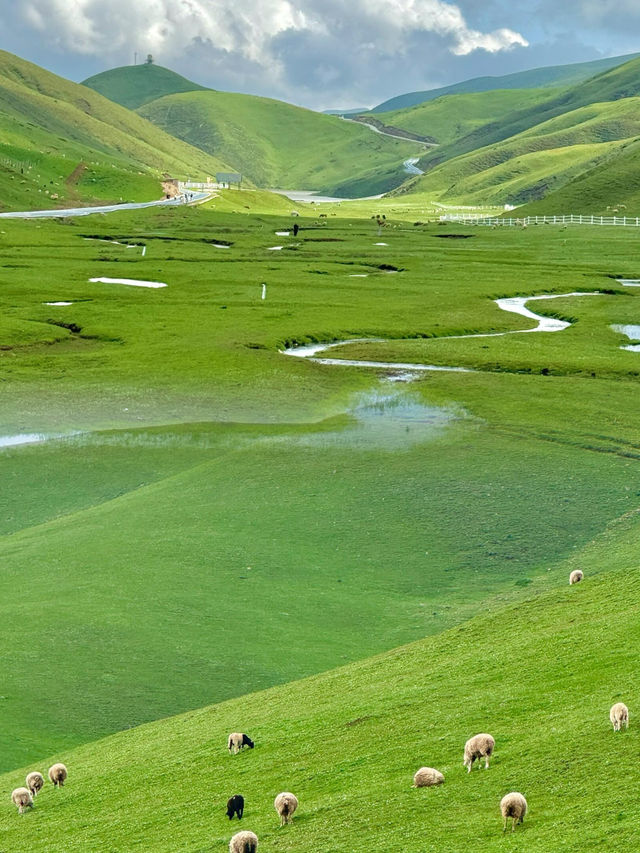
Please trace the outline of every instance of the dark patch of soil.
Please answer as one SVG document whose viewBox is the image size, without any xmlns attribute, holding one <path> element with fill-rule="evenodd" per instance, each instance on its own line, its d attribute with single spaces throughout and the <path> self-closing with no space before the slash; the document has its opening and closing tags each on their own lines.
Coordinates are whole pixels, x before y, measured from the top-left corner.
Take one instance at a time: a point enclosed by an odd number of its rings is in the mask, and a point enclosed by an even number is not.
<svg viewBox="0 0 640 853">
<path fill-rule="evenodd" d="M 80 162 L 75 168 L 67 177 L 65 180 L 65 184 L 69 186 L 74 186 L 77 184 L 88 167 L 85 162 Z"/>
<path fill-rule="evenodd" d="M 59 327 L 64 328 L 68 330 L 74 334 L 78 334 L 82 331 L 82 327 L 74 323 L 68 323 L 53 319 L 49 318 L 46 322 L 49 324 Z"/>
<path fill-rule="evenodd" d="M 468 234 L 448 233 L 442 234 L 436 234 L 431 236 L 440 238 L 461 239 L 466 239 L 474 237 L 475 235 Z"/>
</svg>

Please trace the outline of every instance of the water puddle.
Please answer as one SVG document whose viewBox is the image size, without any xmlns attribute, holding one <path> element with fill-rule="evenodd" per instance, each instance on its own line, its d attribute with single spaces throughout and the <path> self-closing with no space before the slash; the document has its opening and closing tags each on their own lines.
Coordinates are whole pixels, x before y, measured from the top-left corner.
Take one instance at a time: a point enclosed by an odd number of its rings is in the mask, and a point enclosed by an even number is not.
<svg viewBox="0 0 640 853">
<path fill-rule="evenodd" d="M 90 237 L 85 237 L 84 240 L 89 240 L 101 242 L 122 246 L 128 249 L 139 248 L 138 244 L 127 244 L 114 240 L 104 238 Z"/>
<path fill-rule="evenodd" d="M 640 279 L 616 279 L 617 282 L 624 286 L 629 287 L 640 287 Z"/>
<path fill-rule="evenodd" d="M 290 231 L 276 231 L 275 234 L 277 236 L 290 236 Z"/>
<path fill-rule="evenodd" d="M 368 274 L 350 274 L 349 277 L 363 278 L 368 277 Z"/>
<path fill-rule="evenodd" d="M 32 434 L 21 434 L 9 436 L 0 436 L 0 448 L 12 447 L 17 446 L 45 441 L 47 437 L 45 435 L 36 433 Z"/>
<path fill-rule="evenodd" d="M 378 242 L 373 245 L 380 246 L 388 246 L 388 243 L 384 242 Z"/>
<path fill-rule="evenodd" d="M 613 324 L 610 328 L 615 331 L 625 335 L 629 340 L 633 341 L 640 342 L 640 325 L 628 324 Z M 635 344 L 621 346 L 620 349 L 635 352 L 640 352 L 640 343 L 633 343 Z"/>
<path fill-rule="evenodd" d="M 341 429 L 302 435 L 294 437 L 289 436 L 276 439 L 308 446 L 333 448 L 334 447 L 358 449 L 380 448 L 390 450 L 402 449 L 439 437 L 445 428 L 465 415 L 449 409 L 426 405 L 418 395 L 407 393 L 399 388 L 389 388 L 356 395 L 346 413 L 352 422 Z"/>
<path fill-rule="evenodd" d="M 95 283 L 120 284 L 131 286 L 150 288 L 162 288 L 167 287 L 166 283 L 155 282 L 122 278 L 96 277 L 98 278 L 90 278 L 88 282 Z"/>
<path fill-rule="evenodd" d="M 79 431 L 66 434 L 58 434 L 48 435 L 41 433 L 25 433 L 10 435 L 0 436 L 0 449 L 36 444 L 52 440 L 67 439 L 79 435 Z"/>
<path fill-rule="evenodd" d="M 73 302 L 63 301 L 57 301 L 55 302 L 47 302 L 41 303 L 48 306 L 69 306 L 73 305 Z"/>
<path fill-rule="evenodd" d="M 272 251 L 276 251 L 281 250 L 285 247 L 281 246 L 275 246 L 273 247 L 267 247 L 269 248 L 266 250 Z"/>
<path fill-rule="evenodd" d="M 214 243 L 212 244 L 210 244 L 214 247 L 222 249 L 229 249 L 230 247 L 229 245 Z"/>
</svg>

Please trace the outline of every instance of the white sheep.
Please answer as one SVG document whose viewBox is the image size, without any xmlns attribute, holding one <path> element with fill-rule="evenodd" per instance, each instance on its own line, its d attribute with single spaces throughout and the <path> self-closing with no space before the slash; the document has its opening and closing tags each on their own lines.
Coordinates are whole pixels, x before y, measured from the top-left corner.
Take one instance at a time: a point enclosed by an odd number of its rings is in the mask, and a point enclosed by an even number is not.
<svg viewBox="0 0 640 853">
<path fill-rule="evenodd" d="M 39 772 L 35 771 L 28 774 L 26 778 L 26 786 L 34 798 L 44 786 L 44 776 Z"/>
<path fill-rule="evenodd" d="M 569 584 L 572 585 L 577 583 L 583 580 L 584 575 L 582 570 L 574 570 L 570 573 Z"/>
<path fill-rule="evenodd" d="M 515 831 L 515 823 L 522 823 L 528 809 L 527 801 L 521 793 L 515 792 L 511 792 L 503 797 L 500 803 L 500 807 L 503 819 L 503 832 L 506 831 L 507 821 L 510 817 L 512 820 L 512 831 Z"/>
<path fill-rule="evenodd" d="M 422 787 L 436 786 L 444 783 L 444 777 L 442 773 L 434 768 L 426 767 L 422 767 L 414 774 L 414 783 L 413 787 L 417 788 Z"/>
<path fill-rule="evenodd" d="M 253 749 L 255 745 L 253 741 L 245 733 L 233 732 L 228 737 L 228 749 L 233 754 L 237 754 L 239 750 L 247 746 L 251 749 Z"/>
<path fill-rule="evenodd" d="M 281 826 L 291 822 L 294 813 L 298 806 L 298 800 L 295 795 L 289 792 L 282 792 L 274 799 L 274 806 L 281 819 Z"/>
<path fill-rule="evenodd" d="M 620 702 L 613 705 L 610 710 L 610 720 L 613 726 L 614 731 L 619 731 L 624 723 L 624 728 L 628 730 L 629 712 L 627 707 L 624 703 Z"/>
<path fill-rule="evenodd" d="M 18 807 L 18 811 L 21 815 L 27 807 L 33 808 L 33 800 L 31 794 L 27 788 L 20 787 L 13 790 L 11 796 L 11 800 Z"/>
<path fill-rule="evenodd" d="M 68 775 L 66 766 L 61 763 L 57 763 L 50 767 L 48 772 L 48 776 L 51 782 L 57 787 L 62 787 Z"/>
<path fill-rule="evenodd" d="M 490 734 L 482 733 L 474 736 L 467 741 L 464 748 L 464 764 L 470 774 L 474 762 L 477 758 L 479 767 L 481 758 L 485 758 L 485 769 L 489 768 L 489 759 L 492 754 L 495 747 L 495 740 Z"/>
<path fill-rule="evenodd" d="M 229 844 L 229 853 L 256 853 L 258 846 L 258 837 L 252 831 L 241 831 L 232 837 Z"/>
</svg>

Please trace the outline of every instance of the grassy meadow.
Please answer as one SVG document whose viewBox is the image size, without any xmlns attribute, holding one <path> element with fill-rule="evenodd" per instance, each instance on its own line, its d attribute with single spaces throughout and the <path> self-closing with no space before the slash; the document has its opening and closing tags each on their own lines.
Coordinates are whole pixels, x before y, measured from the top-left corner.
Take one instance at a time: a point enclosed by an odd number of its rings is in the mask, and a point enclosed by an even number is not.
<svg viewBox="0 0 640 853">
<path fill-rule="evenodd" d="M 633 704 L 639 628 L 637 612 L 639 521 L 635 512 L 608 526 L 589 546 L 533 584 L 518 604 L 504 604 L 438 636 L 318 676 L 141 727 L 71 751 L 58 751 L 50 760 L 63 758 L 70 769 L 67 787 L 57 791 L 47 784 L 32 810 L 20 818 L 5 798 L 0 819 L 4 846 L 12 850 L 119 851 L 225 851 L 238 822 L 230 823 L 224 812 L 227 796 L 241 791 L 247 801 L 242 827 L 258 833 L 261 851 L 393 852 L 407 847 L 427 851 L 476 849 L 521 851 L 634 849 L 639 819 L 632 792 L 639 780 L 637 725 L 615 734 L 607 718 L 610 704 L 622 700 Z M 478 730 L 492 732 L 497 746 L 488 771 L 475 768 L 469 776 L 462 764 L 464 741 Z M 499 807 L 501 797 L 511 789 L 525 793 L 530 809 L 523 825 L 503 836 Z M 301 803 L 291 825 L 280 829 L 272 801 L 281 789 L 295 792 Z M 435 766 L 446 775 L 441 788 L 411 789 L 413 773 L 422 765 Z M 249 731 L 257 747 L 233 757 L 226 750 L 226 735 L 233 730 Z M 0 777 L 5 791 L 22 782 L 26 770 L 49 765 L 41 760 Z M 588 578 L 576 587 L 567 586 L 568 571 L 578 565 L 590 568 Z M 625 568 L 612 569 L 612 554 Z"/>
<path fill-rule="evenodd" d="M 639 290 L 620 286 L 614 277 L 640 278 L 640 249 L 633 229 L 480 229 L 418 224 L 373 202 L 301 210 L 299 236 L 275 234 L 292 229 L 291 201 L 237 190 L 196 209 L 170 208 L 49 222 L 3 221 L 0 230 L 0 439 L 35 432 L 48 440 L 0 448 L 0 535 L 3 683 L 0 705 L 1 841 L 10 850 L 224 850 L 231 832 L 221 803 L 237 789 L 249 799 L 244 826 L 257 830 L 265 850 L 396 850 L 405 841 L 426 850 L 463 850 L 478 838 L 486 848 L 589 850 L 607 838 L 622 850 L 637 829 L 637 819 L 614 780 L 635 780 L 634 727 L 613 741 L 607 718 L 610 703 L 629 696 L 635 653 L 638 520 L 638 354 L 621 350 L 626 339 L 609 326 L 637 322 Z M 470 368 L 468 372 L 425 372 L 404 383 L 404 371 L 318 364 L 282 354 L 287 344 L 384 337 L 385 341 L 336 348 L 330 355 Z M 517 331 L 536 322 L 498 309 L 495 297 L 575 291 L 591 295 L 528 304 L 533 311 L 572 320 L 567 331 L 465 339 L 455 335 Z M 71 767 L 68 788 L 43 791 L 33 812 L 19 819 L 7 796 L 30 768 L 51 754 Z M 487 728 L 499 741 L 492 771 L 464 776 L 461 750 L 467 736 Z M 513 839 L 501 837 L 497 802 L 514 787 L 530 799 L 531 817 Z M 292 827 L 277 832 L 272 797 L 286 788 L 299 794 L 302 808 Z M 410 791 L 411 776 L 422 763 L 441 768 L 448 779 L 442 790 Z M 225 752 L 226 734 L 248 730 L 259 747 L 232 760 Z M 167 283 L 158 290 L 88 281 L 100 275 Z M 568 571 L 583 566 L 588 580 L 569 590 Z M 369 215 L 388 210 L 381 236 Z"/>
</svg>

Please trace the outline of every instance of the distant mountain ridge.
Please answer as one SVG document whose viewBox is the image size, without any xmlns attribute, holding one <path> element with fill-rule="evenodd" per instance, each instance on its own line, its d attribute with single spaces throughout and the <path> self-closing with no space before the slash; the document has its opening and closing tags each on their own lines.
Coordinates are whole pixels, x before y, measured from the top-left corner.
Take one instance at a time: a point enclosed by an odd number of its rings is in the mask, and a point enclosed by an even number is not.
<svg viewBox="0 0 640 853">
<path fill-rule="evenodd" d="M 632 54 L 573 64 L 543 67 L 501 76 L 487 76 L 475 78 L 435 89 L 408 93 L 396 96 L 381 103 L 371 109 L 370 113 L 387 112 L 403 109 L 450 94 L 481 92 L 502 89 L 525 89 L 546 87 L 571 86 L 609 69 L 620 65 L 640 56 L 639 52 Z"/>
</svg>

